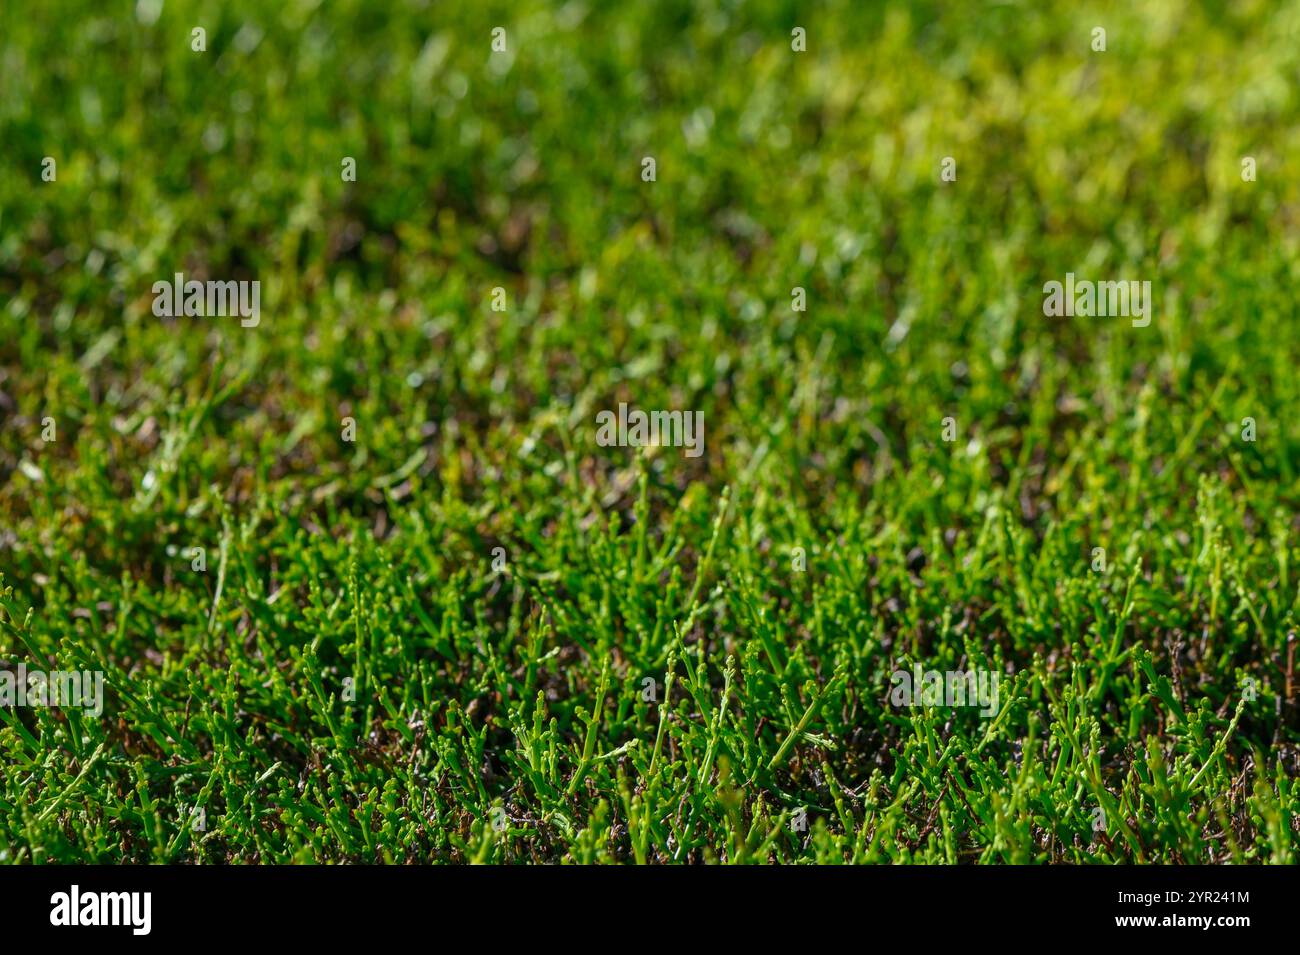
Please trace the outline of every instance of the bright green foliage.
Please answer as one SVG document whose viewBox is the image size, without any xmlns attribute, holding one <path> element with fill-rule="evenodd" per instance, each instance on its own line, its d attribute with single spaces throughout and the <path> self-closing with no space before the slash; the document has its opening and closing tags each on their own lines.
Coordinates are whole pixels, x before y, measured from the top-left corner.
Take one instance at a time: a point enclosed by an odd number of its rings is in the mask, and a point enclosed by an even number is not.
<svg viewBox="0 0 1300 955">
<path fill-rule="evenodd" d="M 0 4 L 0 662 L 105 670 L 106 712 L 0 707 L 0 861 L 1297 862 L 1300 674 L 1293 637 L 1300 612 L 1300 315 L 1300 2 L 1177 3 L 548 2 L 22 0 Z M 595 414 L 619 406 L 703 411 L 706 453 L 597 446 Z M 228 317 L 155 318 L 151 286 L 176 274 L 262 282 L 259 327 Z M 1079 278 L 1152 282 L 1153 322 L 1043 315 L 1044 283 Z M 913 668 L 1000 672 L 998 711 L 891 705 L 891 672 Z"/>
</svg>

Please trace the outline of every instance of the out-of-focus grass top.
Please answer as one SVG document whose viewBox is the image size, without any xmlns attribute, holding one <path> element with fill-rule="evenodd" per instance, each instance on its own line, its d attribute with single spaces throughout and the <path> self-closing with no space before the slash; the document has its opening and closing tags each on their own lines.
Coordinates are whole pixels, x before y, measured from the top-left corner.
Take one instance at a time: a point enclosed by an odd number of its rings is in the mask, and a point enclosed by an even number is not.
<svg viewBox="0 0 1300 955">
<path fill-rule="evenodd" d="M 105 712 L 0 706 L 0 861 L 571 861 L 1294 862 L 1298 835 L 1298 604 L 1300 3 L 828 3 L 30 2 L 0 3 L 0 665 L 104 671 Z M 598 446 L 595 417 L 619 406 L 702 411 L 705 453 Z M 154 316 L 152 285 L 179 272 L 193 279 L 261 281 L 261 319 Z M 1152 321 L 1043 314 L 1043 286 L 1077 278 L 1152 282 Z M 891 703 L 891 672 L 912 669 L 999 673 L 997 711 Z"/>
</svg>

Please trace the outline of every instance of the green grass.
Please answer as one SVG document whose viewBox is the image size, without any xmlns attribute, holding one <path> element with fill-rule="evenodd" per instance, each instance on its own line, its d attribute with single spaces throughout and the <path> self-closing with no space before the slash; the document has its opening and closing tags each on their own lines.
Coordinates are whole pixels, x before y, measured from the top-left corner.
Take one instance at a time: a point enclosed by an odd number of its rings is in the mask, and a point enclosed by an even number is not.
<svg viewBox="0 0 1300 955">
<path fill-rule="evenodd" d="M 1300 376 L 1300 191 L 1300 3 L 777 3 L 174 2 L 0 4 L 0 662 L 105 671 L 106 711 L 0 707 L 0 860 L 8 862 L 1295 862 L 1300 821 L 1294 638 L 1300 613 Z M 262 282 L 262 322 L 153 316 L 151 284 L 174 274 Z M 705 454 L 598 446 L 595 416 L 618 405 L 703 412 Z M 1153 322 L 1043 315 L 1043 284 L 1066 276 L 1152 281 Z M 1000 672 L 998 711 L 890 704 L 891 671 L 912 668 Z M 493 27 L 506 27 L 508 53 L 490 52 Z M 1241 157 L 1256 157 L 1258 181 L 1242 181 Z M 207 29 L 207 52 L 191 51 L 192 27 Z"/>
</svg>

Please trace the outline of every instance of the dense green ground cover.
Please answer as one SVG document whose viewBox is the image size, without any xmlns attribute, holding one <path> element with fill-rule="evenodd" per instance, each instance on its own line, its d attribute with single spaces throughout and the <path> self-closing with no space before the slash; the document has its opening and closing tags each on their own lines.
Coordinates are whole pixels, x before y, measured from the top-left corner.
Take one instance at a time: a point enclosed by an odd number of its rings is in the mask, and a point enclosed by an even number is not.
<svg viewBox="0 0 1300 955">
<path fill-rule="evenodd" d="M 1300 90 L 1300 3 L 1198 3 L 520 2 L 19 3 L 0 8 L 0 664 L 104 670 L 105 712 L 0 707 L 0 861 L 1179 861 L 1294 862 L 1300 829 L 1294 641 L 1298 617 Z M 259 326 L 219 317 L 155 318 L 150 286 L 177 273 L 262 282 Z M 703 412 L 705 453 L 598 446 L 595 415 L 618 405 Z M 1043 284 L 1066 276 L 1151 281 L 1154 320 L 1043 315 Z M 890 672 L 913 667 L 1001 673 L 998 709 L 892 706 Z"/>
</svg>

